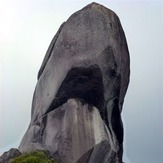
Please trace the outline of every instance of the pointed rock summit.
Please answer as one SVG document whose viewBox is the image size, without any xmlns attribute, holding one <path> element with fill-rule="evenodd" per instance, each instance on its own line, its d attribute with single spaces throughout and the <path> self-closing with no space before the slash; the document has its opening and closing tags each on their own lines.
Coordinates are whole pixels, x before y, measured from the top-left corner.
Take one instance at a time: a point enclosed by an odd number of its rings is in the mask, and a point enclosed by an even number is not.
<svg viewBox="0 0 163 163">
<path fill-rule="evenodd" d="M 38 149 L 41 150 L 48 150 L 52 156 L 58 160 L 58 163 L 122 163 L 123 143 L 123 127 L 121 117 L 121 113 L 125 94 L 128 86 L 130 69 L 129 68 L 129 54 L 125 36 L 118 17 L 114 12 L 101 5 L 96 3 L 92 3 L 79 11 L 75 12 L 67 21 L 63 23 L 54 37 L 48 49 L 38 74 L 38 79 L 33 98 L 31 120 L 28 128 L 21 142 L 19 149 L 22 153 Z"/>
</svg>

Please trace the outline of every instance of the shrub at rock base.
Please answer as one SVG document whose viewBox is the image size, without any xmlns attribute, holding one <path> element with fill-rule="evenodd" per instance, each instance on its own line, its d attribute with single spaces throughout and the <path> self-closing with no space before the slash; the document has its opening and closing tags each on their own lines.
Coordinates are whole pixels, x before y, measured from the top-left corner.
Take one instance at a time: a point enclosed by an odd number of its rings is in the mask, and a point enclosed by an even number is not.
<svg viewBox="0 0 163 163">
<path fill-rule="evenodd" d="M 57 163 L 56 161 L 50 158 L 46 152 L 42 151 L 35 151 L 33 152 L 24 154 L 20 156 L 10 160 L 9 163 Z"/>
</svg>

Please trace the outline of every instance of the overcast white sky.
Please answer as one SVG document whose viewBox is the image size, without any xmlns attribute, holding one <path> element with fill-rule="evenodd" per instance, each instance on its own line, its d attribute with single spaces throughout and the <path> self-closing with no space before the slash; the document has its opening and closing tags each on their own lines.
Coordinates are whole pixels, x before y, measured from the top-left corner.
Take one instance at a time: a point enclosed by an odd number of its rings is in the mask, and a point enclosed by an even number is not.
<svg viewBox="0 0 163 163">
<path fill-rule="evenodd" d="M 71 14 L 93 1 L 87 0 L 57 0 L 19 0 L 0 0 L 0 154 L 12 147 L 18 147 L 21 139 L 27 129 L 30 119 L 31 106 L 33 93 L 37 80 L 37 73 L 50 42 L 62 22 L 66 21 Z M 163 1 L 149 0 L 130 0 L 126 1 L 122 0 L 117 1 L 103 0 L 95 0 L 100 3 L 109 8 L 117 13 L 120 19 L 126 35 L 131 59 L 131 76 L 130 85 L 125 99 L 125 103 L 123 109 L 123 117 L 125 132 L 125 148 L 124 161 L 127 163 L 163 163 L 163 84 L 163 68 L 162 64 L 163 60 L 163 8 Z"/>
</svg>

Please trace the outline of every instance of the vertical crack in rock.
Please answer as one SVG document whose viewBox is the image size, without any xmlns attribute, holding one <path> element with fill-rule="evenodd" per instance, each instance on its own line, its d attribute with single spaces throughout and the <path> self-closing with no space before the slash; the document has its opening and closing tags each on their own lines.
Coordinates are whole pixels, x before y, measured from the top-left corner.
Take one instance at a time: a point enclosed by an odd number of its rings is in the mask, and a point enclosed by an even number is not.
<svg viewBox="0 0 163 163">
<path fill-rule="evenodd" d="M 45 56 L 42 64 L 40 69 L 38 73 L 38 77 L 37 78 L 39 79 L 44 70 L 45 67 L 51 55 L 56 42 L 59 35 L 64 25 L 64 22 L 60 27 L 57 33 L 52 40 L 48 49 Z"/>
</svg>

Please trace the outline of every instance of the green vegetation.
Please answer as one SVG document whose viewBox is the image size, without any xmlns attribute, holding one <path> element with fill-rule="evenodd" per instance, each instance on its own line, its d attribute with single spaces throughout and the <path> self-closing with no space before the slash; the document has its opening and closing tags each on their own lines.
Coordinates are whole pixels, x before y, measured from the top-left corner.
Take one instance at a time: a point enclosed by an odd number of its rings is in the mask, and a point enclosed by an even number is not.
<svg viewBox="0 0 163 163">
<path fill-rule="evenodd" d="M 13 159 L 8 162 L 10 163 L 57 163 L 57 162 L 49 157 L 46 151 L 35 151 L 33 152 L 27 153 Z"/>
</svg>

